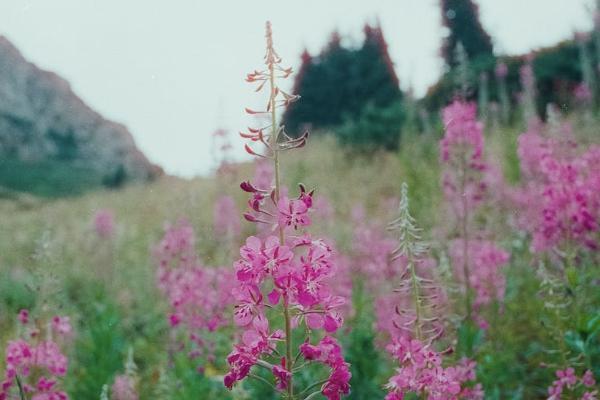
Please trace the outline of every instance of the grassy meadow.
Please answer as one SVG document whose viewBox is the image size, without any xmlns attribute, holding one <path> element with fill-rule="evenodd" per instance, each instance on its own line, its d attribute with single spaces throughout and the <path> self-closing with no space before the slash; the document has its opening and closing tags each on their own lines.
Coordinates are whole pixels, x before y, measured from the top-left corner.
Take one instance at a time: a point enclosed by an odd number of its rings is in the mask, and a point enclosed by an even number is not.
<svg viewBox="0 0 600 400">
<path fill-rule="evenodd" d="M 188 358 L 184 351 L 173 350 L 174 333 L 167 322 L 168 304 L 156 286 L 156 266 L 150 251 L 161 239 L 166 225 L 185 218 L 196 232 L 196 251 L 205 266 L 231 266 L 245 237 L 254 232 L 254 225 L 243 220 L 241 234 L 234 239 L 215 236 L 213 229 L 213 206 L 220 195 L 232 195 L 240 212 L 248 199 L 238 184 L 254 175 L 253 163 L 236 164 L 227 172 L 189 180 L 166 176 L 150 184 L 127 187 L 121 190 L 93 192 L 73 197 L 50 200 L 17 197 L 0 200 L 0 343 L 5 343 L 18 333 L 17 313 L 24 308 L 37 315 L 70 315 L 75 335 L 66 351 L 70 367 L 63 384 L 73 400 L 99 399 L 103 384 L 110 385 L 116 374 L 122 373 L 129 348 L 133 350 L 140 399 L 273 399 L 276 394 L 260 381 L 248 381 L 227 392 L 221 380 L 228 369 L 224 359 L 229 352 L 235 332 L 230 326 L 213 334 L 216 359 L 203 363 L 201 372 L 196 370 L 198 362 Z M 324 195 L 335 210 L 330 219 L 313 216 L 314 231 L 334 240 L 340 253 L 352 255 L 355 244 L 353 210 L 358 204 L 365 207 L 365 223 L 378 227 L 385 236 L 385 224 L 395 217 L 402 181 L 408 184 L 412 212 L 441 267 L 447 262 L 445 238 L 450 219 L 442 196 L 438 143 L 442 135 L 441 127 L 431 135 L 405 133 L 398 152 L 383 152 L 372 155 L 358 154 L 339 146 L 331 136 L 315 134 L 305 148 L 288 154 L 282 161 L 283 181 L 291 187 L 297 181 L 316 189 L 315 200 Z M 500 310 L 488 311 L 489 328 L 484 331 L 451 318 L 447 335 L 455 351 L 450 360 L 469 353 L 477 362 L 477 377 L 489 399 L 543 399 L 552 380 L 553 369 L 539 367 L 555 356 L 547 352 L 557 338 L 546 325 L 548 317 L 536 268 L 540 258 L 529 252 L 529 237 L 509 224 L 519 210 L 501 207 L 490 211 L 489 227 L 500 246 L 511 253 L 509 265 L 502 270 L 506 278 L 506 295 Z M 384 398 L 383 388 L 394 367 L 380 344 L 381 337 L 374 325 L 373 302 L 378 295 L 361 286 L 357 275 L 352 296 L 354 312 L 347 317 L 345 328 L 338 334 L 352 368 L 352 392 L 348 398 L 361 399 Z M 584 362 L 599 371 L 600 291 L 597 287 L 599 268 L 589 256 L 580 270 L 576 308 L 564 334 L 569 346 L 590 346 Z M 510 186 L 520 182 L 516 139 L 523 129 L 517 127 L 485 130 L 486 157 L 497 162 Z M 113 211 L 115 219 L 114 234 L 107 238 L 98 237 L 93 226 L 94 215 L 102 208 Z M 585 125 L 576 119 L 578 141 L 598 143 L 597 122 Z M 449 291 L 450 303 L 459 302 L 460 295 Z"/>
</svg>

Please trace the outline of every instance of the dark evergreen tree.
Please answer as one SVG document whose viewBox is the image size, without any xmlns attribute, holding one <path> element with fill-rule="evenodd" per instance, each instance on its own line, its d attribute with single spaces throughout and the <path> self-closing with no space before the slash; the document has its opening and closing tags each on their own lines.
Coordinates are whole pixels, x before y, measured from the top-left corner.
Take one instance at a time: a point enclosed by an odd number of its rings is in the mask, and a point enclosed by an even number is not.
<svg viewBox="0 0 600 400">
<path fill-rule="evenodd" d="M 458 63 L 456 56 L 458 43 L 462 43 L 469 60 L 476 62 L 479 58 L 493 58 L 493 45 L 490 35 L 486 32 L 481 23 L 479 17 L 479 10 L 477 4 L 471 0 L 440 0 L 443 24 L 448 30 L 447 36 L 444 39 L 442 49 L 442 55 L 448 68 L 454 68 Z"/>
<path fill-rule="evenodd" d="M 302 63 L 295 82 L 293 93 L 301 96 L 300 101 L 291 104 L 284 114 L 284 123 L 290 132 L 300 132 L 303 126 L 308 125 L 314 130 L 334 128 L 359 118 L 368 104 L 372 107 L 385 108 L 400 101 L 401 95 L 399 85 L 381 28 L 366 25 L 364 30 L 365 38 L 361 48 L 350 48 L 343 45 L 340 35 L 336 32 L 331 37 L 328 43 L 318 56 L 312 56 L 305 51 L 302 55 Z M 396 136 L 399 128 L 394 131 Z"/>
</svg>

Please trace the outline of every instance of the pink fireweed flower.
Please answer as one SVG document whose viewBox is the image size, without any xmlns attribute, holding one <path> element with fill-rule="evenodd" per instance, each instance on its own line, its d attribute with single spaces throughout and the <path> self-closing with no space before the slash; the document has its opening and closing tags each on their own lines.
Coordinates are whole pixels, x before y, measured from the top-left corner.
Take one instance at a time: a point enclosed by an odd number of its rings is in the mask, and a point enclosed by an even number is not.
<svg viewBox="0 0 600 400">
<path fill-rule="evenodd" d="M 245 284 L 233 289 L 236 302 L 234 309 L 234 320 L 237 325 L 241 326 L 245 326 L 251 323 L 255 317 L 262 315 L 264 305 L 263 300 L 263 296 L 258 286 L 254 284 Z"/>
<path fill-rule="evenodd" d="M 68 365 L 68 359 L 64 356 L 56 343 L 52 341 L 45 341 L 36 347 L 35 360 L 37 365 L 44 367 L 52 374 L 58 376 L 63 376 L 66 374 Z"/>
<path fill-rule="evenodd" d="M 242 282 L 252 282 L 257 284 L 261 284 L 267 275 L 272 272 L 272 269 L 288 263 L 291 259 L 293 255 L 288 246 L 281 246 L 277 237 L 270 236 L 263 241 L 257 237 L 251 236 L 246 241 L 246 243 L 240 250 L 241 259 L 236 262 L 234 266 L 238 280 Z"/>
<path fill-rule="evenodd" d="M 329 336 L 325 336 L 317 345 L 312 345 L 307 342 L 303 343 L 300 347 L 300 352 L 307 361 L 318 362 L 326 365 L 331 368 L 331 373 L 325 384 L 321 388 L 321 393 L 329 400 L 339 400 L 341 396 L 349 393 L 350 389 L 349 383 L 351 376 L 349 368 L 349 364 L 344 361 L 342 354 L 341 348 L 337 340 Z"/>
<path fill-rule="evenodd" d="M 32 400 L 68 400 L 68 396 L 58 388 L 60 378 L 66 375 L 68 367 L 68 359 L 62 352 L 58 344 L 50 339 L 34 344 L 22 339 L 8 341 L 5 351 L 5 357 L 4 380 L 0 381 L 0 399 L 12 399 L 16 390 L 16 381 L 17 375 L 25 391 Z M 23 324 L 27 325 L 30 321 L 24 321 Z"/>
<path fill-rule="evenodd" d="M 115 227 L 115 220 L 114 215 L 112 211 L 108 209 L 101 209 L 95 214 L 94 219 L 94 227 L 96 232 L 98 236 L 105 239 L 110 237 L 113 235 Z"/>
<path fill-rule="evenodd" d="M 178 224 L 167 229 L 163 238 L 153 251 L 157 266 L 156 275 L 157 285 L 169 303 L 170 309 L 168 319 L 170 326 L 174 329 L 186 331 L 192 348 L 189 353 L 190 358 L 195 358 L 201 355 L 206 355 L 206 360 L 210 360 L 213 349 L 211 338 L 208 334 L 216 331 L 223 327 L 230 325 L 230 306 L 235 300 L 233 272 L 227 267 L 210 267 L 202 265 L 195 252 L 195 238 L 194 231 L 188 223 L 183 221 Z"/>
<path fill-rule="evenodd" d="M 305 226 L 310 225 L 310 218 L 308 215 L 309 208 L 304 200 L 300 199 L 295 200 L 291 200 L 286 197 L 282 197 L 278 202 L 278 222 L 281 227 L 288 227 L 292 226 L 296 229 L 300 226 Z"/>
<path fill-rule="evenodd" d="M 445 128 L 445 134 L 440 143 L 441 162 L 445 165 L 442 180 L 445 198 L 453 208 L 454 213 L 460 218 L 464 218 L 464 214 L 483 202 L 487 187 L 485 183 L 484 176 L 487 166 L 483 159 L 484 140 L 483 135 L 483 126 L 477 119 L 477 112 L 475 104 L 457 100 L 443 110 L 443 120 Z"/>
<path fill-rule="evenodd" d="M 594 378 L 594 376 L 591 370 L 586 370 L 586 372 L 584 374 L 581 379 L 582 384 L 587 387 L 591 387 L 595 386 L 596 382 Z"/>
<path fill-rule="evenodd" d="M 465 384 L 475 379 L 475 362 L 466 359 L 454 367 L 443 367 L 441 355 L 432 349 L 429 345 L 425 345 L 417 340 L 401 337 L 388 346 L 388 350 L 394 358 L 398 360 L 400 366 L 397 370 L 395 375 L 391 377 L 386 386 L 389 393 L 386 399 L 403 399 L 405 394 L 413 393 L 431 400 L 478 399 L 483 399 L 483 392 L 479 384 L 471 388 Z"/>
<path fill-rule="evenodd" d="M 518 153 L 525 181 L 521 188 L 516 191 L 515 202 L 523 211 L 522 217 L 518 222 L 521 227 L 533 235 L 532 251 L 540 252 L 555 248 L 564 251 L 577 245 L 581 248 L 594 249 L 598 247 L 597 229 L 600 223 L 600 196 L 598 195 L 600 187 L 600 147 L 592 146 L 585 152 L 578 151 L 577 146 L 569 135 L 565 138 L 545 137 L 540 130 L 530 130 L 519 137 Z"/>
<path fill-rule="evenodd" d="M 23 309 L 19 311 L 18 318 L 19 322 L 24 325 L 28 324 L 29 320 L 29 311 L 25 309 Z"/>
<path fill-rule="evenodd" d="M 276 365 L 272 368 L 272 372 L 276 379 L 277 383 L 276 387 L 280 390 L 284 390 L 288 387 L 291 374 L 285 367 L 285 358 L 281 358 L 281 365 Z"/>
<path fill-rule="evenodd" d="M 153 255 L 159 266 L 165 268 L 164 272 L 168 272 L 167 267 L 187 266 L 192 265 L 196 262 L 195 245 L 195 236 L 194 231 L 190 224 L 185 220 L 181 220 L 175 226 L 165 226 L 165 234 L 161 241 L 153 250 Z"/>
<path fill-rule="evenodd" d="M 493 247 L 490 242 L 483 247 L 484 242 L 472 241 L 473 237 L 481 238 L 486 235 L 480 231 L 478 220 L 488 218 L 481 211 L 484 205 L 491 206 L 493 201 L 501 200 L 504 196 L 490 194 L 502 190 L 502 175 L 485 161 L 483 153 L 484 147 L 483 128 L 476 118 L 476 107 L 472 104 L 457 101 L 445 108 L 443 114 L 446 134 L 440 143 L 442 164 L 445 168 L 442 182 L 445 200 L 456 217 L 456 226 L 459 232 L 459 241 L 463 246 L 454 246 L 452 263 L 458 279 L 464 286 L 465 314 L 469 319 L 474 310 L 490 302 L 490 287 L 495 292 L 494 297 L 503 297 L 503 276 L 496 271 L 499 258 L 503 258 L 505 253 L 500 254 L 492 251 Z M 480 269 L 475 264 L 473 252 L 481 250 L 478 262 L 487 267 Z M 471 298 L 474 290 L 476 298 L 474 305 Z M 498 291 L 493 286 L 497 283 L 501 284 Z M 477 248 L 469 249 L 474 246 L 482 246 L 484 250 Z M 486 257 L 495 259 L 486 263 Z"/>
<path fill-rule="evenodd" d="M 313 191 L 307 192 L 303 185 L 299 185 L 300 193 L 298 197 L 294 199 L 290 199 L 282 192 L 280 200 L 276 200 L 276 195 L 273 188 L 269 193 L 259 189 L 249 182 L 243 182 L 240 186 L 246 192 L 251 193 L 251 197 L 248 202 L 249 210 L 244 214 L 244 218 L 250 222 L 262 223 L 283 229 L 297 229 L 311 224 L 311 220 L 308 214 L 313 204 Z"/>
<path fill-rule="evenodd" d="M 252 323 L 242 335 L 242 341 L 230 354 L 227 359 L 231 369 L 224 379 L 225 386 L 231 388 L 235 382 L 243 379 L 249 374 L 251 367 L 258 362 L 261 355 L 271 355 L 275 349 L 276 344 L 286 337 L 281 330 L 270 331 L 268 320 L 264 316 L 260 315 L 255 318 Z M 277 378 L 280 371 L 273 368 L 273 372 Z M 286 381 L 290 379 L 286 374 Z"/>
<path fill-rule="evenodd" d="M 58 392 L 53 390 L 57 383 L 56 381 L 42 376 L 38 381 L 36 385 L 37 393 L 33 394 L 32 400 L 66 400 L 68 399 L 67 395 L 63 392 L 59 391 Z"/>
<path fill-rule="evenodd" d="M 35 355 L 35 349 L 32 349 L 26 341 L 22 340 L 15 341 L 9 341 L 6 348 L 6 372 L 7 378 L 14 378 L 15 374 L 27 376 Z"/>
<path fill-rule="evenodd" d="M 336 272 L 334 251 L 325 241 L 313 238 L 304 230 L 312 223 L 309 213 L 313 205 L 313 191 L 308 191 L 300 184 L 298 198 L 290 198 L 280 182 L 279 158 L 281 153 L 304 146 L 309 133 L 293 138 L 277 122 L 276 109 L 287 106 L 300 97 L 283 92 L 275 83 L 277 79 L 288 77 L 293 71 L 289 68 L 282 68 L 279 56 L 273 47 L 271 24 L 267 23 L 266 31 L 267 49 L 265 56 L 266 69 L 255 71 L 247 75 L 246 81 L 258 85 L 257 92 L 266 87 L 269 92 L 269 100 L 265 110 L 245 110 L 250 115 L 269 115 L 271 124 L 265 127 L 248 129 L 240 134 L 247 142 L 244 149 L 250 154 L 263 159 L 273 161 L 273 176 L 268 179 L 242 182 L 239 187 L 251 196 L 244 217 L 247 221 L 270 227 L 271 232 L 259 231 L 259 235 L 250 237 L 240 251 L 240 259 L 234 263 L 236 281 L 234 319 L 244 332 L 227 359 L 230 369 L 224 378 L 225 387 L 231 388 L 236 382 L 246 378 L 255 364 L 267 368 L 272 372 L 278 390 L 286 392 L 288 398 L 294 398 L 294 377 L 297 358 L 293 356 L 296 346 L 293 342 L 294 330 L 304 334 L 307 342 L 317 329 L 332 333 L 342 325 L 342 318 L 336 309 L 344 304 L 344 300 L 333 293 L 329 285 Z M 329 400 L 338 399 L 349 391 L 349 370 L 341 355 L 332 362 L 326 362 L 332 372 L 320 391 Z M 283 330 L 271 330 L 268 318 L 272 315 L 283 315 Z M 311 398 L 319 392 L 306 394 Z M 273 236 L 272 231 L 277 231 L 277 236 Z M 263 150 L 255 149 L 258 144 Z"/>
<path fill-rule="evenodd" d="M 72 333 L 72 327 L 70 322 L 70 318 L 67 316 L 54 316 L 52 319 L 52 329 L 58 334 L 62 336 L 69 337 Z"/>
<path fill-rule="evenodd" d="M 563 370 L 557 370 L 555 373 L 557 379 L 553 381 L 552 385 L 548 389 L 548 400 L 559 400 L 566 397 L 573 397 L 580 392 L 582 399 L 592 400 L 596 399 L 597 391 L 587 391 L 587 389 L 593 388 L 596 383 L 593 374 L 590 370 L 586 370 L 580 379 L 576 374 L 575 369 L 571 367 L 568 367 Z"/>
<path fill-rule="evenodd" d="M 465 103 L 457 100 L 448 106 L 443 111 L 443 119 L 445 130 L 445 135 L 441 142 L 441 159 L 445 162 L 452 162 L 453 158 L 457 157 L 457 153 L 465 152 L 466 161 L 473 166 L 478 166 L 482 158 L 484 141 L 482 133 L 483 128 L 481 123 L 477 119 L 477 112 L 475 103 Z"/>
</svg>

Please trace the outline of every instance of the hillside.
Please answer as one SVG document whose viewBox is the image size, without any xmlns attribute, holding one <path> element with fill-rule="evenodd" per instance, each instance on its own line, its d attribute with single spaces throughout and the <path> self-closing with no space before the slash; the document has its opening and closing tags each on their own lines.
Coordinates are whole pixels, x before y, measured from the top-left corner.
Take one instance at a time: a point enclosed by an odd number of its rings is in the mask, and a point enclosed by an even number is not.
<svg viewBox="0 0 600 400">
<path fill-rule="evenodd" d="M 16 190 L 45 195 L 75 194 L 102 185 L 117 186 L 127 181 L 146 181 L 161 174 L 160 168 L 152 164 L 137 147 L 131 134 L 125 126 L 106 119 L 85 104 L 73 91 L 68 82 L 52 72 L 46 71 L 27 61 L 15 46 L 5 37 L 0 36 L 0 160 L 0 185 Z"/>
</svg>

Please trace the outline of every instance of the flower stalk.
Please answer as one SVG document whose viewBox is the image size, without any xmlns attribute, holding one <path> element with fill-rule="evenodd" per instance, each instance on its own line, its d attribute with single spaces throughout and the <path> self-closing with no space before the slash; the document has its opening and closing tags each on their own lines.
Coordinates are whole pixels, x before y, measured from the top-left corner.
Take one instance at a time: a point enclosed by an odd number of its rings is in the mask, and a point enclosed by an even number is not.
<svg viewBox="0 0 600 400">
<path fill-rule="evenodd" d="M 269 73 L 270 95 L 268 110 L 270 110 L 271 124 L 271 146 L 273 150 L 273 160 L 275 180 L 275 200 L 279 203 L 281 196 L 281 182 L 280 173 L 279 150 L 278 145 L 279 129 L 277 125 L 276 103 L 277 91 L 275 71 L 275 66 L 279 59 L 277 54 L 274 49 L 273 43 L 271 23 L 267 20 L 266 27 L 267 53 L 266 58 Z M 284 297 L 283 304 L 283 312 L 285 328 L 285 352 L 286 368 L 290 375 L 287 387 L 287 394 L 289 399 L 293 400 L 293 371 L 294 363 L 292 357 L 292 334 L 290 313 L 288 301 Z M 281 246 L 285 246 L 285 232 L 284 227 L 280 225 L 278 228 L 279 234 L 279 241 Z"/>
<path fill-rule="evenodd" d="M 248 128 L 248 132 L 240 132 L 241 137 L 250 140 L 244 147 L 249 154 L 269 161 L 273 164 L 274 182 L 241 182 L 241 189 L 250 194 L 249 209 L 244 215 L 245 220 L 273 228 L 248 238 L 240 250 L 241 259 L 234 263 L 236 276 L 234 322 L 243 330 L 241 340 L 227 358 L 230 368 L 224 379 L 224 384 L 230 389 L 236 382 L 251 376 L 251 368 L 256 365 L 270 370 L 275 380 L 274 388 L 281 393 L 282 399 L 293 400 L 305 395 L 294 395 L 294 375 L 315 362 L 323 363 L 331 369 L 330 375 L 321 386 L 319 393 L 331 400 L 349 392 L 350 368 L 341 355 L 341 348 L 335 339 L 325 334 L 318 345 L 310 344 L 312 333 L 321 329 L 331 334 L 341 326 L 343 319 L 337 310 L 346 300 L 330 292 L 328 280 L 336 273 L 332 247 L 321 239 L 315 239 L 303 229 L 311 224 L 309 212 L 313 204 L 313 193 L 300 184 L 298 197 L 290 200 L 281 183 L 280 152 L 303 147 L 308 137 L 308 132 L 296 138 L 289 137 L 277 120 L 277 108 L 286 106 L 300 97 L 285 92 L 279 88 L 277 79 L 288 77 L 292 72 L 291 68 L 282 68 L 280 58 L 274 48 L 271 24 L 266 22 L 266 40 L 265 69 L 248 74 L 245 81 L 259 84 L 256 91 L 267 90 L 269 96 L 265 111 L 245 110 L 250 115 L 262 114 L 270 119 L 270 125 L 258 128 Z M 271 330 L 269 316 L 276 311 L 284 316 L 283 329 Z M 305 335 L 302 345 L 294 344 L 292 320 Z M 265 151 L 258 151 L 252 147 L 257 144 L 263 146 Z M 293 357 L 294 349 L 298 349 L 297 356 Z M 302 356 L 305 362 L 299 362 Z"/>
</svg>

